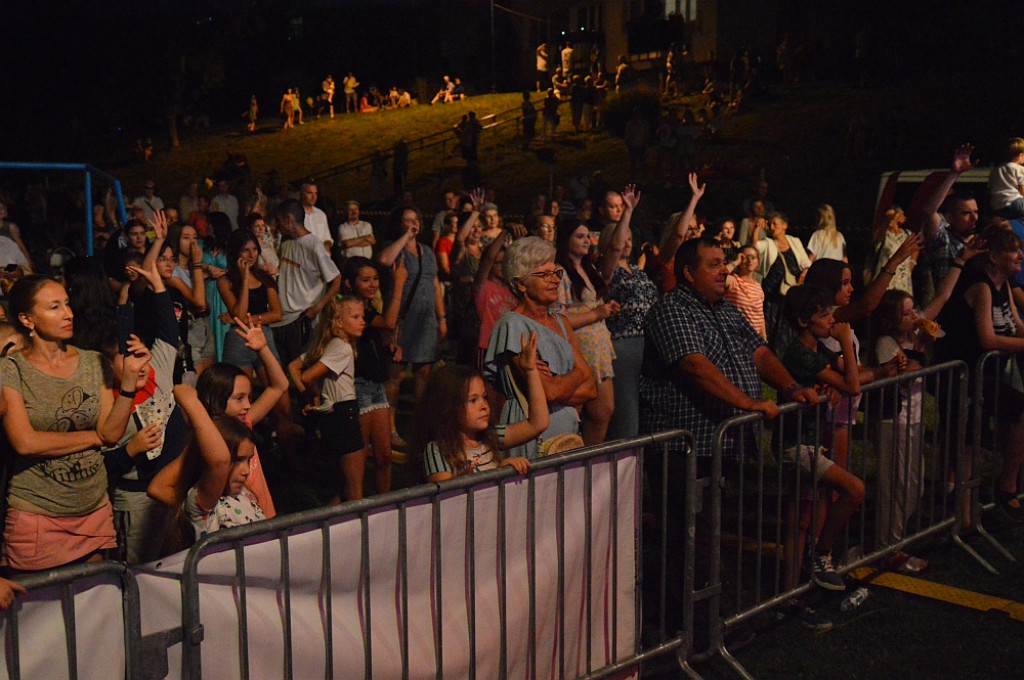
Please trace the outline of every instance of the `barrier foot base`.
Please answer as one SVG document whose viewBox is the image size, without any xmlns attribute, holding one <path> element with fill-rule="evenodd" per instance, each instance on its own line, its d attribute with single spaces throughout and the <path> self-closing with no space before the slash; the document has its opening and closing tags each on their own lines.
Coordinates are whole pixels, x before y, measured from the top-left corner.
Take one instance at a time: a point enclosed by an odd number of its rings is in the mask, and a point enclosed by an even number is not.
<svg viewBox="0 0 1024 680">
<path fill-rule="evenodd" d="M 970 555 L 983 567 L 993 575 L 998 575 L 1001 573 L 975 550 L 963 540 L 959 534 L 954 534 L 953 537 L 954 543 L 964 550 Z"/>
<path fill-rule="evenodd" d="M 729 652 L 727 648 L 724 645 L 719 648 L 719 653 L 721 656 L 743 680 L 755 680 L 752 675 L 750 675 L 739 661 Z"/>
<path fill-rule="evenodd" d="M 983 526 L 979 523 L 976 528 L 979 534 L 985 539 L 1012 564 L 1019 564 L 1019 563 L 1015 556 L 1008 551 L 997 539 L 985 530 Z"/>
</svg>

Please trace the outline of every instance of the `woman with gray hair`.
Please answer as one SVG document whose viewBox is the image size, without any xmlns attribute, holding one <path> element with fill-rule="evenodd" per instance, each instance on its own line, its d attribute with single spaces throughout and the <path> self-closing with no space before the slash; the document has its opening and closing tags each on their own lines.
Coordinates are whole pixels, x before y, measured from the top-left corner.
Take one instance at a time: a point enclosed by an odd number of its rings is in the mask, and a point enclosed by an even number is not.
<svg viewBox="0 0 1024 680">
<path fill-rule="evenodd" d="M 537 457 L 540 443 L 562 434 L 575 434 L 578 430 L 578 415 L 575 407 L 597 397 L 597 389 L 592 373 L 580 352 L 579 345 L 568 321 L 562 314 L 554 314 L 550 311 L 558 302 L 559 283 L 566 272 L 555 263 L 555 250 L 551 244 L 537 237 L 528 237 L 515 240 L 506 252 L 503 270 L 505 281 L 518 299 L 518 305 L 499 319 L 492 333 L 485 359 L 485 375 L 507 399 L 498 423 L 505 424 L 521 421 L 526 415 L 517 393 L 525 394 L 525 378 L 518 373 L 512 360 L 521 350 L 520 343 L 524 333 L 536 332 L 539 366 L 550 413 L 550 426 L 539 438 L 506 453 L 511 456 Z"/>
</svg>

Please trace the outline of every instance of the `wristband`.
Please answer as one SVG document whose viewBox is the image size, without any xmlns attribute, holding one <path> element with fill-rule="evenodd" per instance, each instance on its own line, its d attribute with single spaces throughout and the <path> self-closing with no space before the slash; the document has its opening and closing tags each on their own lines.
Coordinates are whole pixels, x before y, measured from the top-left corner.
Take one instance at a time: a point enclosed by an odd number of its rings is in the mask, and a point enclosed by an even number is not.
<svg viewBox="0 0 1024 680">
<path fill-rule="evenodd" d="M 949 266 L 952 268 L 963 269 L 964 265 L 959 263 L 953 262 L 951 262 Z"/>
<path fill-rule="evenodd" d="M 136 392 L 135 390 L 129 391 L 131 392 L 121 390 L 118 395 L 120 397 L 125 397 L 130 399 L 134 399 Z"/>
</svg>

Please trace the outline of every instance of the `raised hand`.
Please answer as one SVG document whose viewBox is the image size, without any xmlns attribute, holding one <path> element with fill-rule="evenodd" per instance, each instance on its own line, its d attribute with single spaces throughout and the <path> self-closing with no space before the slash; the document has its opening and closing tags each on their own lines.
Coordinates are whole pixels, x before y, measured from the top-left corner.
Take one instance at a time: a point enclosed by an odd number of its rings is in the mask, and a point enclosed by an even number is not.
<svg viewBox="0 0 1024 680">
<path fill-rule="evenodd" d="M 640 201 L 641 192 L 636 189 L 636 184 L 627 184 L 621 195 L 624 204 L 626 208 L 632 211 Z"/>
<path fill-rule="evenodd" d="M 537 348 L 537 335 L 535 331 L 531 331 L 528 336 L 526 333 L 521 334 L 521 348 L 520 353 L 515 356 L 514 361 L 521 372 L 525 373 L 534 370 L 538 369 Z"/>
<path fill-rule="evenodd" d="M 697 173 L 688 173 L 688 182 L 695 199 L 699 199 L 704 195 L 706 188 L 706 183 L 702 185 L 698 184 L 698 177 Z"/>
<path fill-rule="evenodd" d="M 484 204 L 485 200 L 485 192 L 481 187 L 477 187 L 470 192 L 470 198 L 472 202 L 474 211 L 479 212 Z"/>
<path fill-rule="evenodd" d="M 987 240 L 978 235 L 975 235 L 965 241 L 960 254 L 965 263 L 980 254 L 987 252 Z"/>
<path fill-rule="evenodd" d="M 923 236 L 920 231 L 909 236 L 900 246 L 890 259 L 887 264 L 894 268 L 910 257 L 920 252 L 923 246 Z"/>
<path fill-rule="evenodd" d="M 955 149 L 951 166 L 953 171 L 961 174 L 978 166 L 978 160 L 970 158 L 974 151 L 973 145 L 969 143 L 965 143 Z"/>
<path fill-rule="evenodd" d="M 145 279 L 150 285 L 155 287 L 157 283 L 162 280 L 157 267 L 155 259 L 148 270 L 134 265 L 128 265 L 126 269 Z"/>
<path fill-rule="evenodd" d="M 163 210 L 154 211 L 154 217 L 148 220 L 148 221 L 156 236 L 157 240 L 162 241 L 166 238 L 168 227 L 168 223 Z"/>
<path fill-rule="evenodd" d="M 127 344 L 128 353 L 123 356 L 123 374 L 122 385 L 128 380 L 133 390 L 137 378 L 143 375 L 146 371 L 151 358 L 150 351 L 137 335 L 132 334 Z"/>
<path fill-rule="evenodd" d="M 245 323 L 238 316 L 234 317 L 234 322 L 238 327 L 234 332 L 245 341 L 245 346 L 254 352 L 258 352 L 263 348 L 267 346 L 267 341 L 262 328 L 258 320 L 253 319 L 252 314 L 247 314 Z"/>
</svg>

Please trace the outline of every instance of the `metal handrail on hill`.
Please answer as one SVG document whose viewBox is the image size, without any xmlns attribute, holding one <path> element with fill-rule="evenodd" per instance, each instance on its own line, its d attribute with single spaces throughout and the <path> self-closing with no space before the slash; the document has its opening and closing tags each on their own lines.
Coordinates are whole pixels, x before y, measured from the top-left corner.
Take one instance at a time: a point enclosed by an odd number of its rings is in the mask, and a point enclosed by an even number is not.
<svg viewBox="0 0 1024 680">
<path fill-rule="evenodd" d="M 394 159 L 394 147 L 390 149 L 370 153 L 331 168 L 311 174 L 309 178 L 318 182 L 323 182 L 348 173 L 374 167 L 374 163 L 382 160 L 386 163 Z M 444 161 L 448 156 L 448 144 L 452 140 L 453 129 L 449 128 L 406 142 L 410 155 L 413 151 L 421 152 L 441 146 L 441 179 L 443 180 Z M 494 130 L 496 131 L 513 124 L 518 132 L 521 116 L 521 107 L 516 107 L 483 116 L 478 119 L 482 126 L 483 131 Z"/>
</svg>

